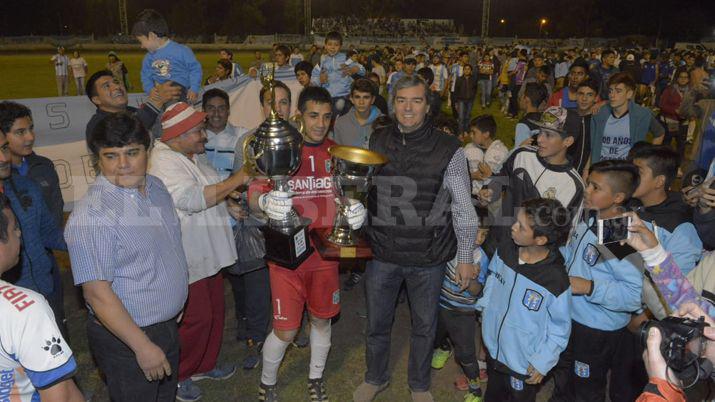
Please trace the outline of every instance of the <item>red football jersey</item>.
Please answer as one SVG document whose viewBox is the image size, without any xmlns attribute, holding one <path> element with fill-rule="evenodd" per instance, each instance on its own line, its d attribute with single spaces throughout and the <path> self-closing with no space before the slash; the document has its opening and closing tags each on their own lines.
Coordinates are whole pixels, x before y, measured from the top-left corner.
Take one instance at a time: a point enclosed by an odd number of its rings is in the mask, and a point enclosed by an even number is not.
<svg viewBox="0 0 715 402">
<path fill-rule="evenodd" d="M 336 210 L 330 174 L 331 155 L 327 152 L 330 146 L 337 145 L 334 141 L 326 138 L 322 144 L 316 144 L 304 143 L 302 150 L 300 168 L 289 180 L 290 189 L 294 193 L 293 200 L 293 206 L 300 216 L 311 220 L 309 228 L 329 228 L 333 226 Z M 337 267 L 338 262 L 323 260 L 316 249 L 311 256 L 299 266 L 298 270 L 313 269 L 321 269 Z M 271 189 L 267 181 L 257 180 L 251 184 L 249 192 L 255 191 L 266 192 Z M 309 235 L 311 246 L 315 247 L 312 240 Z"/>
</svg>

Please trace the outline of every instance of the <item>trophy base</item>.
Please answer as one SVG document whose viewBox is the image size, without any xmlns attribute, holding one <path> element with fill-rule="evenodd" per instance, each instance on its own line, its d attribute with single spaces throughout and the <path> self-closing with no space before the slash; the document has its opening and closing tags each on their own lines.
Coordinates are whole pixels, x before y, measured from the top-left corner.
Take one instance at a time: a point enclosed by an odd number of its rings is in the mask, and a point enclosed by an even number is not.
<svg viewBox="0 0 715 402">
<path fill-rule="evenodd" d="M 358 237 L 358 241 L 356 245 L 348 246 L 342 246 L 334 243 L 329 240 L 332 231 L 331 227 L 327 229 L 313 229 L 310 234 L 315 246 L 322 257 L 327 260 L 354 259 L 372 259 L 373 255 L 370 245 L 365 239 Z"/>
<path fill-rule="evenodd" d="M 277 230 L 266 225 L 260 229 L 264 232 L 266 251 L 265 259 L 273 262 L 285 268 L 293 270 L 297 268 L 311 255 L 314 250 L 311 246 L 308 237 L 308 229 L 307 225 L 301 225 L 290 229 Z"/>
</svg>

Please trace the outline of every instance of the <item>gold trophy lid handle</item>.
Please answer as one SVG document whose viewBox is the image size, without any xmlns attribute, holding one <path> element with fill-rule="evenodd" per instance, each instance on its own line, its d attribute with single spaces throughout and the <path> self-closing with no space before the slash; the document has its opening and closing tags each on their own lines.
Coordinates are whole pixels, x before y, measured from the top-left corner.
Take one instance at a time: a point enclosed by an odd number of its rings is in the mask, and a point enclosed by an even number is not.
<svg viewBox="0 0 715 402">
<path fill-rule="evenodd" d="M 367 165 L 382 165 L 388 163 L 388 158 L 383 154 L 363 148 L 351 146 L 338 145 L 329 147 L 328 151 L 331 156 L 348 161 L 353 163 Z"/>
</svg>

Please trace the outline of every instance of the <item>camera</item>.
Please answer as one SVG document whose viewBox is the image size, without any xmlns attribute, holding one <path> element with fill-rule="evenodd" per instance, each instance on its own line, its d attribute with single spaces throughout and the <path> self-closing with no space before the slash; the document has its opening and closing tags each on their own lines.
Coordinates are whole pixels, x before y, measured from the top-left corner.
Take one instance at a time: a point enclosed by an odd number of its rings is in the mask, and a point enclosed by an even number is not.
<svg viewBox="0 0 715 402">
<path fill-rule="evenodd" d="M 696 320 L 670 316 L 660 321 L 649 320 L 642 324 L 640 330 L 640 343 L 646 349 L 649 330 L 653 327 L 658 328 L 662 336 L 660 351 L 667 365 L 678 379 L 685 381 L 696 381 L 701 378 L 700 371 L 703 362 L 700 358 L 705 348 L 707 340 L 704 336 L 704 328 L 710 324 L 705 323 L 703 316 Z"/>
</svg>

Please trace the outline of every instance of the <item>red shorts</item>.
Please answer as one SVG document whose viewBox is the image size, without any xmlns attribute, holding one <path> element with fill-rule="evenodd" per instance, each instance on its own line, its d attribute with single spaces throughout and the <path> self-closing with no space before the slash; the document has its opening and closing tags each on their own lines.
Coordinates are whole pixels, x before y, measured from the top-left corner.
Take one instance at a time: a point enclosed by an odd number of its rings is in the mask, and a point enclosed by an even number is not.
<svg viewBox="0 0 715 402">
<path fill-rule="evenodd" d="M 323 319 L 329 319 L 337 315 L 340 311 L 340 295 L 338 267 L 327 267 L 323 269 L 311 270 L 291 270 L 269 264 L 269 270 L 273 311 L 273 328 L 280 330 L 294 330 L 300 328 L 303 312 L 306 305 L 308 311 L 312 316 Z"/>
</svg>

